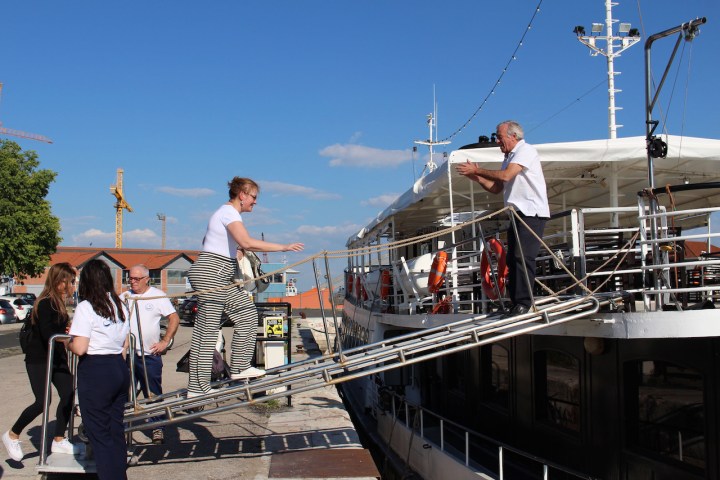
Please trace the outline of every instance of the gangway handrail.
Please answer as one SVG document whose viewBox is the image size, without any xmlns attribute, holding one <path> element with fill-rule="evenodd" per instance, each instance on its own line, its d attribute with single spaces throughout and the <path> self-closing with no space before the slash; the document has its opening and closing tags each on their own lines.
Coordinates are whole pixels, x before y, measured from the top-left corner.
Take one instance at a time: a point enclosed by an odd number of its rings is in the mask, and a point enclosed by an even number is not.
<svg viewBox="0 0 720 480">
<path fill-rule="evenodd" d="M 268 395 L 260 396 L 267 391 L 291 385 L 294 394 L 336 384 L 469 349 L 502 339 L 535 331 L 588 316 L 598 311 L 601 302 L 595 296 L 573 298 L 552 304 L 535 312 L 508 318 L 484 315 L 479 315 L 440 327 L 416 332 L 347 350 L 341 355 L 337 353 L 267 370 L 267 376 L 243 384 L 226 387 L 199 397 L 181 398 L 186 394 L 184 390 L 174 392 L 166 397 L 174 396 L 180 400 L 152 404 L 147 402 L 142 409 L 125 415 L 126 432 L 149 429 L 195 418 L 212 413 L 218 413 L 263 401 L 284 397 L 288 393 L 276 391 Z M 188 408 L 208 405 L 232 399 L 232 403 L 199 412 L 187 413 Z M 167 419 L 152 421 L 151 417 L 165 413 Z"/>
</svg>

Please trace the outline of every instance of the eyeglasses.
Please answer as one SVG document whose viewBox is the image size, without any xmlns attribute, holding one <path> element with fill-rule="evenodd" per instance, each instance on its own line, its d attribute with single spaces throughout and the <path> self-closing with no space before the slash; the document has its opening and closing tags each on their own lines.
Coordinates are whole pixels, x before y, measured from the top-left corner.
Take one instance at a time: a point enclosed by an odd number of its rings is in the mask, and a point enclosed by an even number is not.
<svg viewBox="0 0 720 480">
<path fill-rule="evenodd" d="M 149 278 L 146 276 L 142 276 L 144 277 L 129 277 L 128 281 L 129 280 L 131 282 L 138 282 L 146 278 Z"/>
<path fill-rule="evenodd" d="M 249 194 L 251 193 L 244 192 L 245 194 L 251 196 L 256 202 L 257 198 L 257 195 Z"/>
</svg>

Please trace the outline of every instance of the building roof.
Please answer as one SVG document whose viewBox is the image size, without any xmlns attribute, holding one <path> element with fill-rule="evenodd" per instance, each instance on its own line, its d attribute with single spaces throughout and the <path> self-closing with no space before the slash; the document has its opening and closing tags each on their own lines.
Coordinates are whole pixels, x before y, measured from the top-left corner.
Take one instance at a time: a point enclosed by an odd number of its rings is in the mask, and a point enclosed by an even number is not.
<svg viewBox="0 0 720 480">
<path fill-rule="evenodd" d="M 183 257 L 192 263 L 196 261 L 199 251 L 168 250 L 150 249 L 104 248 L 80 247 L 58 247 L 56 253 L 51 256 L 51 264 L 62 262 L 67 262 L 76 267 L 81 267 L 88 261 L 101 255 L 107 256 L 126 269 L 138 264 L 143 264 L 151 270 L 162 269 L 176 260 Z"/>
</svg>

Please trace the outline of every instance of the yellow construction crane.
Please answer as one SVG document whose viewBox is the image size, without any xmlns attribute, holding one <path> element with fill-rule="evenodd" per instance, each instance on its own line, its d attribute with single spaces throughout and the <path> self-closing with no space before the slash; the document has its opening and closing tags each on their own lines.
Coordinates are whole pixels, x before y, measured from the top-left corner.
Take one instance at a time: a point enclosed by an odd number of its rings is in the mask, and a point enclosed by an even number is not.
<svg viewBox="0 0 720 480">
<path fill-rule="evenodd" d="M 127 209 L 129 213 L 133 211 L 132 207 L 125 200 L 123 189 L 123 168 L 117 168 L 117 178 L 116 185 L 110 186 L 110 190 L 117 200 L 115 204 L 116 214 L 115 237 L 116 235 L 115 248 L 122 248 L 122 237 L 123 229 L 122 225 L 123 219 L 123 209 Z"/>
</svg>

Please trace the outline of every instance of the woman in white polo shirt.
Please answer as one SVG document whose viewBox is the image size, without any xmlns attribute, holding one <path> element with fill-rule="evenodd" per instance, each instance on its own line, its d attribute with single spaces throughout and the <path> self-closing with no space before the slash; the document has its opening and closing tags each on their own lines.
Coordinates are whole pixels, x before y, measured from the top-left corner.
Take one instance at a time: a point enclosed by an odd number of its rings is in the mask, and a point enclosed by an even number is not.
<svg viewBox="0 0 720 480">
<path fill-rule="evenodd" d="M 102 480 L 126 480 L 127 452 L 123 423 L 124 405 L 127 401 L 130 382 L 129 370 L 125 360 L 128 343 L 129 324 L 126 309 L 115 291 L 109 267 L 101 260 L 91 260 L 83 268 L 80 275 L 79 296 L 83 300 L 76 308 L 70 330 L 71 339 L 67 347 L 79 357 L 77 377 L 79 400 L 83 423 L 94 451 L 98 477 Z"/>
<path fill-rule="evenodd" d="M 250 365 L 254 351 L 258 316 L 255 307 L 245 290 L 233 287 L 238 269 L 237 258 L 237 248 L 253 251 L 277 252 L 282 251 L 301 251 L 304 247 L 302 243 L 279 244 L 252 238 L 245 228 L 241 214 L 252 212 L 259 194 L 259 184 L 248 178 L 234 177 L 228 184 L 229 201 L 223 205 L 211 216 L 203 242 L 203 250 L 189 271 L 189 279 L 194 290 L 198 291 L 198 311 L 192 334 L 188 391 L 188 397 L 200 396 L 210 391 L 211 374 L 213 355 L 223 311 L 235 325 L 232 340 L 231 379 L 246 379 L 265 375 L 265 371 Z"/>
</svg>

